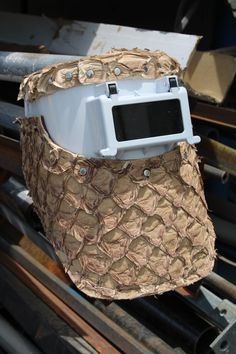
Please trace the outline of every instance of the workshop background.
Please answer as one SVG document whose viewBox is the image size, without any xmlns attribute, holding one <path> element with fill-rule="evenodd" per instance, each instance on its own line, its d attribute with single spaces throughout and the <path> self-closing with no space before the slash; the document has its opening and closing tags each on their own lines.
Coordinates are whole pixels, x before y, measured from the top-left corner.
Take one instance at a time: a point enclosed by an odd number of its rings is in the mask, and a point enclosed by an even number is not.
<svg viewBox="0 0 236 354">
<path fill-rule="evenodd" d="M 33 353 L 61 354 L 66 353 L 127 353 L 185 353 L 189 354 L 236 353 L 236 133 L 236 84 L 235 80 L 236 64 L 236 1 L 204 0 L 158 1 L 154 4 L 138 2 L 94 2 L 30 0 L 8 0 L 0 3 L 0 310 L 0 353 L 24 354 Z M 20 82 L 23 76 L 48 63 L 59 62 L 63 56 L 78 56 L 99 53 L 108 47 L 117 47 L 117 42 L 126 44 L 137 40 L 145 48 L 145 40 L 149 42 L 145 30 L 152 31 L 152 48 L 159 49 L 155 41 L 159 33 L 179 33 L 175 45 L 195 39 L 196 45 L 189 58 L 184 79 L 189 92 L 190 108 L 194 132 L 202 137 L 197 147 L 207 203 L 217 236 L 216 245 L 217 255 L 213 272 L 201 281 L 191 286 L 157 296 L 152 296 L 126 301 L 104 301 L 87 297 L 78 290 L 66 275 L 51 246 L 45 238 L 41 224 L 34 210 L 22 175 L 18 125 L 14 123 L 16 117 L 24 115 L 23 101 L 17 101 Z M 97 36 L 93 46 L 88 42 L 94 30 Z"/>
</svg>

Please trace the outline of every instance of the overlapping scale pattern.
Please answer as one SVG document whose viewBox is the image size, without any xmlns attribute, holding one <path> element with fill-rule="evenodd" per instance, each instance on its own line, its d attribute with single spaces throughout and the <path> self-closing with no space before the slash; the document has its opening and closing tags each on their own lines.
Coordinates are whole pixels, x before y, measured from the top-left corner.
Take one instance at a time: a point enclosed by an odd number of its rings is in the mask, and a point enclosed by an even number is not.
<svg viewBox="0 0 236 354">
<path fill-rule="evenodd" d="M 26 182 L 34 202 L 35 208 L 41 220 L 47 236 L 53 245 L 66 271 L 79 289 L 90 296 L 109 299 L 129 299 L 146 295 L 157 294 L 190 284 L 206 276 L 213 267 L 215 255 L 214 243 L 215 235 L 212 223 L 208 216 L 203 187 L 195 147 L 183 142 L 174 150 L 160 156 L 139 160 L 115 160 L 89 159 L 64 150 L 52 142 L 44 128 L 41 117 L 19 118 L 21 129 L 22 163 Z M 144 176 L 147 168 L 150 172 L 150 176 Z"/>
</svg>

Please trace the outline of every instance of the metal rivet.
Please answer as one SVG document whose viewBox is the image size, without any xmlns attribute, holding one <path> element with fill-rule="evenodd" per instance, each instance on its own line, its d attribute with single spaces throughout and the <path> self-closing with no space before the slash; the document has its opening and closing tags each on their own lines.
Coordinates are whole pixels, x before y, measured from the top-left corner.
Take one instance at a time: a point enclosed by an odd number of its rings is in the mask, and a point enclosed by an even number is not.
<svg viewBox="0 0 236 354">
<path fill-rule="evenodd" d="M 117 77 L 118 76 L 121 74 L 121 69 L 119 67 L 115 67 L 117 68 L 114 68 L 114 73 Z"/>
<path fill-rule="evenodd" d="M 143 174 L 145 177 L 150 177 L 151 171 L 148 169 L 144 169 Z"/>
<path fill-rule="evenodd" d="M 72 72 L 66 72 L 65 75 L 65 79 L 68 81 L 72 80 L 73 74 Z"/>
<path fill-rule="evenodd" d="M 86 73 L 87 78 L 92 78 L 94 75 L 94 71 L 91 69 L 89 69 Z"/>
<path fill-rule="evenodd" d="M 81 167 L 79 171 L 79 172 L 81 176 L 85 176 L 87 173 L 87 168 L 83 167 Z"/>
<path fill-rule="evenodd" d="M 148 71 L 148 66 L 146 65 L 144 65 L 144 72 L 147 73 Z"/>
</svg>

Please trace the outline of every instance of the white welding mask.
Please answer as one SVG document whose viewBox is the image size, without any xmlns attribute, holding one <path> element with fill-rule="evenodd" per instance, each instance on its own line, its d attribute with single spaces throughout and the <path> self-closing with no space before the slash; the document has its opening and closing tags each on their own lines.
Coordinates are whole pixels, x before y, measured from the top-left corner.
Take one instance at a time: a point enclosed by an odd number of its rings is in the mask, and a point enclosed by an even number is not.
<svg viewBox="0 0 236 354">
<path fill-rule="evenodd" d="M 159 51 L 127 50 L 123 49 L 112 51 L 103 55 L 83 58 L 79 61 L 54 65 L 32 74 L 23 80 L 19 97 L 25 99 L 25 117 L 20 119 L 23 172 L 36 209 L 46 233 L 63 265 L 65 270 L 79 289 L 91 296 L 110 299 L 124 299 L 160 293 L 193 283 L 208 274 L 213 266 L 215 254 L 214 246 L 215 234 L 207 212 L 207 207 L 194 144 L 200 141 L 199 136 L 193 136 L 187 92 L 179 82 L 180 67 L 174 59 Z"/>
</svg>

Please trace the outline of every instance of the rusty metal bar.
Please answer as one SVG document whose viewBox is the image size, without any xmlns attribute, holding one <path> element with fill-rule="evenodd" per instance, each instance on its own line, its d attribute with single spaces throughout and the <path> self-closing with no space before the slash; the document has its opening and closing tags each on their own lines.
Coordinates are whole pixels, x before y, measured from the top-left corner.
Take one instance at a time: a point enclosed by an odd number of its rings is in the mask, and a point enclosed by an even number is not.
<svg viewBox="0 0 236 354">
<path fill-rule="evenodd" d="M 17 82 L 21 82 L 24 77 L 25 76 L 33 72 L 41 69 L 46 66 L 50 64 L 55 64 L 57 63 L 78 60 L 82 57 L 76 56 L 64 55 L 44 54 L 34 53 L 12 52 L 6 52 L 0 51 L 0 80 Z"/>
<path fill-rule="evenodd" d="M 124 329 L 126 330 L 136 338 L 139 338 L 140 342 L 141 342 L 149 349 L 155 353 L 172 354 L 176 351 L 172 348 L 165 342 L 153 332 L 146 327 L 139 321 L 125 311 L 118 305 L 114 302 L 110 303 L 109 305 L 105 305 L 101 300 L 96 300 L 92 303 L 100 310 Z"/>
<path fill-rule="evenodd" d="M 88 323 L 94 328 L 101 333 L 112 343 L 121 349 L 125 353 L 131 353 L 140 354 L 147 353 L 148 349 L 137 340 L 111 320 L 95 307 L 91 304 L 77 291 L 71 288 L 38 262 L 20 247 L 16 245 L 10 245 L 0 237 L 0 247 L 3 252 L 15 260 L 37 279 L 49 289 L 61 300 L 77 313 Z"/>
<path fill-rule="evenodd" d="M 4 310 L 6 310 L 23 331 L 35 344 L 41 350 L 43 354 L 50 354 L 54 353 L 59 354 L 99 354 L 84 338 L 85 332 L 79 333 L 73 329 L 47 305 L 45 301 L 34 294 L 32 290 L 27 287 L 17 276 L 6 267 L 0 264 L 0 300 Z M 21 350 L 20 354 L 25 354 L 25 352 Z"/>
<path fill-rule="evenodd" d="M 36 231 L 28 224 L 10 209 L 2 203 L 0 201 L 0 215 L 1 215 L 8 220 L 10 224 L 14 226 L 16 229 L 20 231 L 39 247 L 50 257 L 58 263 L 59 261 L 53 248 L 51 244 L 46 238 L 45 236 L 40 233 Z"/>
<path fill-rule="evenodd" d="M 216 273 L 215 272 L 211 272 L 203 281 L 206 287 L 213 291 L 222 298 L 225 297 L 231 301 L 235 303 L 236 303 L 236 286 L 227 280 Z"/>
<path fill-rule="evenodd" d="M 99 352 L 106 354 L 119 354 L 120 352 L 116 349 L 106 340 L 90 326 L 77 314 L 72 310 L 48 289 L 26 270 L 17 262 L 10 257 L 4 254 L 0 251 L 1 258 L 0 262 L 5 266 L 12 272 L 39 297 L 43 299 L 49 306 L 73 328 L 81 334 L 83 334 L 84 339 L 93 347 Z"/>
<path fill-rule="evenodd" d="M 201 136 L 201 142 L 197 145 L 198 152 L 204 159 L 206 163 L 207 163 L 225 171 L 234 176 L 236 176 L 236 150 L 230 147 L 212 139 L 205 137 Z"/>
<path fill-rule="evenodd" d="M 196 119 L 197 120 L 209 122 L 223 127 L 232 129 L 236 130 L 236 110 L 209 104 L 196 101 L 195 104 L 192 104 L 191 111 L 192 118 Z"/>
<path fill-rule="evenodd" d="M 66 284 L 73 286 L 72 282 L 66 273 L 61 263 L 58 263 L 53 259 L 49 256 L 39 247 L 26 236 L 15 228 L 10 224 L 4 218 L 0 218 L 1 228 L 1 236 L 9 243 L 13 243 L 19 246 L 27 252 L 36 260 L 54 274 Z"/>
</svg>

